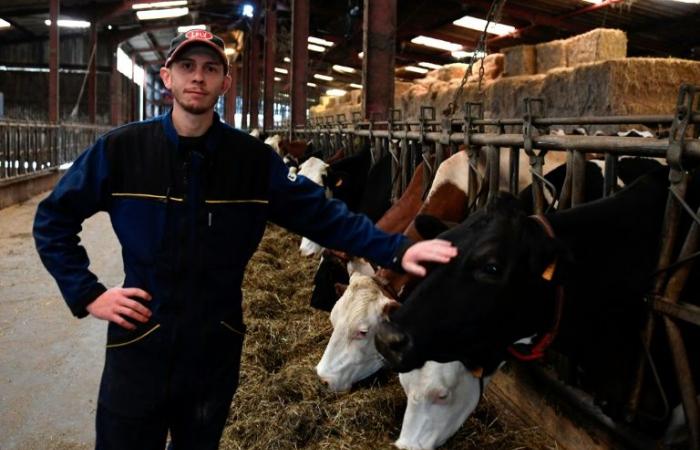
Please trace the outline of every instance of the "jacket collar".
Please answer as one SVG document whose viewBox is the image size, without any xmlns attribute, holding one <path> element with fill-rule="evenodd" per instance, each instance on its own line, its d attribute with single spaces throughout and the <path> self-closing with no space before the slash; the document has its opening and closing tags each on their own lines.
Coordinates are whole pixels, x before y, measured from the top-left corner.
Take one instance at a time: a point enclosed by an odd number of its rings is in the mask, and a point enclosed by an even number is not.
<svg viewBox="0 0 700 450">
<path fill-rule="evenodd" d="M 208 152 L 212 152 L 218 146 L 223 134 L 223 125 L 218 114 L 214 111 L 212 124 L 207 133 L 208 137 L 207 139 L 206 148 Z M 166 136 L 171 143 L 177 148 L 179 143 L 178 135 L 172 120 L 172 110 L 161 116 L 161 120 Z"/>
</svg>

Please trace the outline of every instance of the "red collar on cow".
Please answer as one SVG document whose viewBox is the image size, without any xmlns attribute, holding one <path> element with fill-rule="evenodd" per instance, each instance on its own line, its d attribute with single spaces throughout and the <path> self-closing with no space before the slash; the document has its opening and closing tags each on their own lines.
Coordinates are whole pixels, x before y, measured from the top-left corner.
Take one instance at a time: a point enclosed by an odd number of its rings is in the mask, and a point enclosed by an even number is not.
<svg viewBox="0 0 700 450">
<path fill-rule="evenodd" d="M 517 359 L 523 361 L 530 361 L 542 358 L 546 349 L 551 345 L 558 333 L 563 308 L 564 294 L 563 285 L 559 284 L 554 288 L 556 289 L 555 308 L 553 322 L 551 329 L 540 337 L 529 349 L 527 353 L 521 352 L 512 345 L 508 347 L 508 351 Z M 548 220 L 543 215 L 534 215 L 529 217 L 541 225 L 545 232 L 549 237 L 554 238 L 555 234 Z M 552 280 L 554 272 L 556 268 L 557 261 L 555 258 L 545 269 L 542 274 L 542 278 L 548 281 Z"/>
</svg>

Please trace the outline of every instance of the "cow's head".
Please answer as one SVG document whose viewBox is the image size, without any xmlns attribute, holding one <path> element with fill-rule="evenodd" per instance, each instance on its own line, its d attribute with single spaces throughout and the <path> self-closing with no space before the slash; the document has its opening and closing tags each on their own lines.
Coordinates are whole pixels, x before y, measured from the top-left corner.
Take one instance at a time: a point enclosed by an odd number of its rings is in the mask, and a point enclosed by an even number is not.
<svg viewBox="0 0 700 450">
<path fill-rule="evenodd" d="M 478 405 L 483 389 L 490 380 L 489 376 L 481 380 L 468 371 L 462 363 L 455 361 L 448 363 L 440 363 L 429 361 L 421 368 L 400 374 L 399 379 L 407 397 L 407 404 L 403 420 L 400 436 L 395 445 L 402 449 L 433 449 L 441 445 L 457 431 Z"/>
<path fill-rule="evenodd" d="M 381 326 L 376 339 L 377 348 L 394 367 L 403 372 L 420 367 L 427 359 L 442 362 L 461 361 L 470 369 L 482 368 L 489 375 L 504 358 L 507 347 L 518 339 L 546 330 L 552 319 L 556 278 L 553 282 L 541 276 L 554 261 L 563 261 L 563 245 L 558 241 L 548 236 L 538 223 L 526 216 L 515 198 L 508 194 L 500 194 L 485 208 L 473 214 L 461 224 L 438 235 L 456 245 L 460 253 L 447 264 L 434 266 L 428 275 L 409 296 L 402 306 L 391 315 L 391 321 Z M 554 277 L 560 274 L 560 263 Z"/>
<path fill-rule="evenodd" d="M 371 375 L 384 365 L 383 359 L 375 348 L 374 339 L 379 324 L 386 319 L 389 312 L 398 306 L 397 302 L 385 296 L 377 283 L 370 277 L 357 273 L 352 275 L 349 285 L 331 312 L 330 319 L 333 326 L 333 332 L 321 360 L 316 367 L 318 376 L 334 391 L 348 391 L 354 383 Z"/>
</svg>

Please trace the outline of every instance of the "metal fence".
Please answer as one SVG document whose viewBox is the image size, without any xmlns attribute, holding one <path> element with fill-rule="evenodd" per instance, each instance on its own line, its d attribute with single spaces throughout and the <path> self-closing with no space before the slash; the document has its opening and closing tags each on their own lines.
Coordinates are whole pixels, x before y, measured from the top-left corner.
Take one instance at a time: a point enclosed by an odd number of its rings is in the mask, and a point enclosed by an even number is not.
<svg viewBox="0 0 700 450">
<path fill-rule="evenodd" d="M 44 122 L 22 121 L 8 121 L 0 120 L 0 181 L 11 180 L 20 177 L 45 171 L 55 170 L 63 164 L 73 161 L 77 155 L 94 142 L 98 136 L 110 129 L 110 127 L 85 124 L 52 124 Z"/>
<path fill-rule="evenodd" d="M 689 180 L 700 163 L 700 87 L 683 85 L 680 89 L 675 115 L 663 115 L 600 117 L 546 117 L 543 101 L 539 99 L 525 99 L 525 114 L 522 118 L 484 119 L 482 104 L 466 103 L 463 118 L 436 121 L 433 108 L 422 108 L 420 121 L 402 121 L 400 112 L 394 110 L 389 121 L 359 121 L 356 115 L 350 122 L 342 115 L 311 120 L 305 127 L 272 129 L 268 133 L 282 133 L 309 140 L 327 156 L 339 149 L 352 150 L 368 144 L 375 158 L 386 152 L 391 152 L 395 198 L 404 190 L 417 161 L 424 160 L 428 175 L 423 189 L 428 188 L 439 163 L 460 148 L 467 152 L 470 162 L 465 168 L 470 173 L 469 197 L 472 208 L 482 207 L 501 186 L 500 153 L 509 152 L 508 190 L 517 195 L 520 152 L 524 152 L 529 157 L 534 210 L 541 214 L 549 205 L 545 201 L 542 171 L 547 152 L 567 152 L 567 169 L 564 184 L 558 196 L 558 209 L 573 207 L 583 201 L 586 154 L 595 153 L 604 158 L 604 194 L 609 195 L 616 187 L 618 157 L 625 155 L 664 158 L 670 169 L 670 184 L 662 235 L 660 239 L 659 271 L 654 288 L 644 299 L 650 307 L 646 325 L 641 335 L 645 350 L 640 352 L 636 379 L 630 381 L 633 391 L 627 407 L 632 418 L 638 411 L 648 349 L 656 328 L 665 335 L 674 366 L 690 433 L 690 448 L 700 449 L 700 417 L 697 395 L 679 322 L 700 326 L 700 308 L 684 302 L 680 295 L 690 273 L 690 265 L 683 264 L 700 255 L 700 211 L 693 211 L 684 199 Z M 654 137 L 586 135 L 551 135 L 551 127 L 593 126 L 594 125 L 638 125 L 661 132 Z M 684 237 L 678 230 L 682 214 L 692 217 L 693 225 Z M 673 251 L 683 243 L 680 255 Z M 613 427 L 612 432 L 619 435 L 620 427 Z"/>
</svg>

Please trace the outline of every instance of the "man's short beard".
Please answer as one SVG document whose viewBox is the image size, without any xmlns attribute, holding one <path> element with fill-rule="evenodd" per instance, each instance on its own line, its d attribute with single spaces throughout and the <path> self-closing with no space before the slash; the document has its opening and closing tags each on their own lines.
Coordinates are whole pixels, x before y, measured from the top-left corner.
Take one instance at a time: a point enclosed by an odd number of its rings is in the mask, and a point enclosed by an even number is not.
<svg viewBox="0 0 700 450">
<path fill-rule="evenodd" d="M 205 114 L 212 111 L 218 99 L 214 99 L 214 100 L 211 104 L 207 106 L 197 107 L 191 106 L 179 101 L 176 97 L 175 100 L 180 106 L 183 110 L 191 114 L 198 115 Z"/>
</svg>

